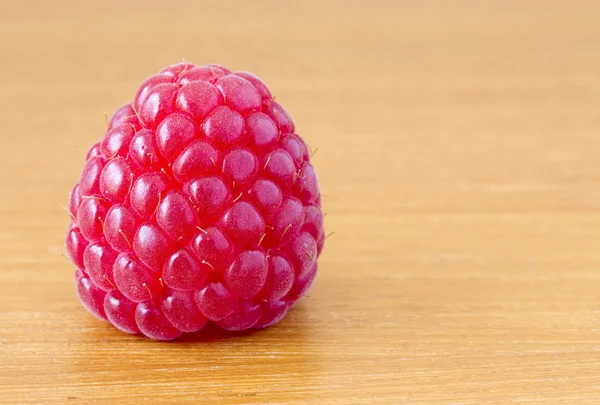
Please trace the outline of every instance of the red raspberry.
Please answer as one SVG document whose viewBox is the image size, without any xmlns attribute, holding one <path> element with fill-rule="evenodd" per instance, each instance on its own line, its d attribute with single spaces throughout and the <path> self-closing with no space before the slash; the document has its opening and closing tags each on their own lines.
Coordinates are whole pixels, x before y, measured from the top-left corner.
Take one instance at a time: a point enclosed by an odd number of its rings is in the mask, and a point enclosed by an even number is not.
<svg viewBox="0 0 600 405">
<path fill-rule="evenodd" d="M 106 137 L 90 149 L 79 181 L 72 190 L 69 207 L 73 220 L 67 234 L 66 248 L 77 269 L 75 279 L 80 300 L 91 313 L 127 333 L 141 333 L 153 339 L 169 340 L 201 329 L 210 321 L 227 330 L 263 328 L 278 322 L 295 302 L 310 288 L 317 271 L 317 259 L 323 247 L 324 237 L 319 187 L 306 145 L 295 132 L 292 118 L 272 97 L 267 87 L 258 77 L 246 72 L 234 73 L 219 65 L 196 66 L 182 62 L 164 69 L 144 82 L 133 100 L 116 111 L 109 123 Z"/>
</svg>

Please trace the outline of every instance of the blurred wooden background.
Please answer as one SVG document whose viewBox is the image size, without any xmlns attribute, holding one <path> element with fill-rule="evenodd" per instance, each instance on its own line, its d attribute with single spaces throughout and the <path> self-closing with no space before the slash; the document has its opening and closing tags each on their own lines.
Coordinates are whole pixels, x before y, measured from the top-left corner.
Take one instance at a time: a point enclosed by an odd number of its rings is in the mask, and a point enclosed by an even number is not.
<svg viewBox="0 0 600 405">
<path fill-rule="evenodd" d="M 600 2 L 594 1 L 279 1 L 0 1 L 0 403 L 93 403 L 330 404 L 600 404 Z M 322 255 L 320 273 L 310 294 L 278 325 L 262 332 L 198 342 L 159 343 L 123 334 L 91 317 L 79 304 L 74 292 L 72 267 L 60 254 L 69 216 L 60 207 L 80 172 L 85 151 L 105 131 L 104 111 L 111 112 L 133 96 L 137 85 L 150 73 L 183 59 L 199 63 L 214 62 L 260 75 L 295 118 L 299 133 L 318 151 L 314 158 L 323 189 L 327 231 L 335 231 Z"/>
</svg>

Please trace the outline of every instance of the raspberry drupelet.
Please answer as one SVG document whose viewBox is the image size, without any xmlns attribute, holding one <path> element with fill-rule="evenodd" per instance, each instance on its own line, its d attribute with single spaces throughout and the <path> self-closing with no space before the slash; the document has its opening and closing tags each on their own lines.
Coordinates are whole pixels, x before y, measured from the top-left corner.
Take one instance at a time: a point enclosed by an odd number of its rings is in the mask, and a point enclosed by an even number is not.
<svg viewBox="0 0 600 405">
<path fill-rule="evenodd" d="M 309 290 L 317 271 L 317 259 L 323 247 L 324 235 L 319 186 L 306 144 L 296 133 L 291 116 L 273 98 L 268 88 L 258 77 L 246 72 L 233 73 L 222 66 L 182 63 L 165 68 L 142 83 L 132 103 L 124 104 L 110 119 L 105 137 L 89 151 L 79 181 L 72 190 L 69 205 L 72 221 L 66 237 L 66 250 L 76 269 L 75 278 L 79 298 L 88 311 L 126 333 L 141 333 L 153 339 L 168 340 L 203 329 L 209 322 L 231 331 L 268 327 L 281 320 L 294 303 Z"/>
</svg>

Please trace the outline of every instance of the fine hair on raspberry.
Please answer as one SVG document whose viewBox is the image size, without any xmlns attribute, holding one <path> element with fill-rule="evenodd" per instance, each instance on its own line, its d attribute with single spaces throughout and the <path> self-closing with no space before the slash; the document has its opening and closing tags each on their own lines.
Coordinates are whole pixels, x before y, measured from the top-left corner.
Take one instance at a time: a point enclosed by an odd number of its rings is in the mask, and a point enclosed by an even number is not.
<svg viewBox="0 0 600 405">
<path fill-rule="evenodd" d="M 181 63 L 167 67 L 144 81 L 131 101 L 119 108 L 110 118 L 105 136 L 89 150 L 79 179 L 70 194 L 69 209 L 72 219 L 66 238 L 66 249 L 75 268 L 76 290 L 83 305 L 89 312 L 126 333 L 143 335 L 156 340 L 173 340 L 184 334 L 200 331 L 210 323 L 228 331 L 264 328 L 280 321 L 288 311 L 311 287 L 317 272 L 317 260 L 323 248 L 324 234 L 320 189 L 307 145 L 297 133 L 291 116 L 274 98 L 266 84 L 259 77 L 247 72 L 232 72 L 222 66 Z"/>
</svg>

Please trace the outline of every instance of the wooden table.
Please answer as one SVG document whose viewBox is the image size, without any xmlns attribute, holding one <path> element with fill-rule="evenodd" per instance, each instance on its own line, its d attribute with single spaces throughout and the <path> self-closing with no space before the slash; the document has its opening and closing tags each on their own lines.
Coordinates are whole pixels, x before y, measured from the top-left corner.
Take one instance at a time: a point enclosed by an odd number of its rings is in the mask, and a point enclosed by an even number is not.
<svg viewBox="0 0 600 405">
<path fill-rule="evenodd" d="M 375 1 L 129 2 L 5 1 L 0 1 L 0 185 L 0 403 L 96 403 L 325 404 L 599 404 L 600 398 L 600 3 L 596 1 Z M 126 335 L 91 317 L 80 305 L 74 291 L 72 267 L 61 255 L 68 216 L 61 207 L 79 174 L 85 150 L 105 133 L 104 111 L 110 112 L 133 97 L 137 84 L 154 71 L 184 58 L 197 63 L 215 62 L 261 75 L 294 116 L 299 131 L 318 153 L 313 157 L 325 196 L 326 228 L 336 233 L 328 239 L 318 278 L 311 292 L 280 324 L 262 332 L 164 344 Z"/>
</svg>

